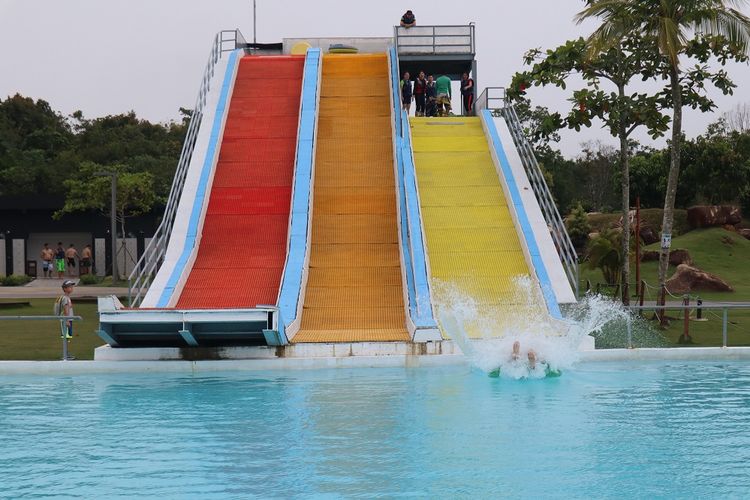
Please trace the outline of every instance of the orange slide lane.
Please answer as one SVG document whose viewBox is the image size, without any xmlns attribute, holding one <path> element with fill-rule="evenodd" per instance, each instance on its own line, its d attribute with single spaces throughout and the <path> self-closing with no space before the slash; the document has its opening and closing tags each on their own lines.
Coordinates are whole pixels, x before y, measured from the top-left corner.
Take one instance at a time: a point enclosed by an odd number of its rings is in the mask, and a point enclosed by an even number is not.
<svg viewBox="0 0 750 500">
<path fill-rule="evenodd" d="M 285 259 L 304 60 L 304 56 L 245 56 L 240 61 L 230 103 L 197 256 L 177 303 L 176 308 L 250 308 L 263 304 L 276 304 Z"/>
<path fill-rule="evenodd" d="M 323 56 L 321 92 L 317 133 L 309 273 L 305 295 L 300 331 L 292 338 L 296 342 L 404 341 L 409 339 L 406 327 L 397 227 L 395 183 L 391 132 L 388 66 L 385 54 L 340 55 Z"/>
</svg>

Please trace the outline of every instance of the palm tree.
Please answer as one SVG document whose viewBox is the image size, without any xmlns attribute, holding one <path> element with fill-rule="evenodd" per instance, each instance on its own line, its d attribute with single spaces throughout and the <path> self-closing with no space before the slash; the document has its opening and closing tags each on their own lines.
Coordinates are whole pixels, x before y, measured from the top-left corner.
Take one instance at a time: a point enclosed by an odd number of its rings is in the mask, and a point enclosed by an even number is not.
<svg viewBox="0 0 750 500">
<path fill-rule="evenodd" d="M 665 198 L 662 228 L 662 240 L 670 240 L 673 226 L 673 213 L 680 167 L 680 145 L 682 137 L 682 88 L 680 80 L 680 54 L 684 52 L 691 33 L 701 33 L 707 35 L 721 35 L 747 53 L 750 43 L 750 19 L 737 9 L 748 4 L 747 0 L 587 0 L 587 7 L 576 16 L 578 22 L 594 17 L 601 19 L 602 23 L 591 37 L 593 44 L 599 47 L 617 45 L 625 33 L 635 31 L 656 37 L 659 49 L 667 61 L 673 105 L 672 134 L 670 149 L 670 167 Z M 669 247 L 663 243 L 659 263 L 659 282 L 662 290 L 660 302 L 664 303 L 664 285 L 669 262 Z"/>
</svg>

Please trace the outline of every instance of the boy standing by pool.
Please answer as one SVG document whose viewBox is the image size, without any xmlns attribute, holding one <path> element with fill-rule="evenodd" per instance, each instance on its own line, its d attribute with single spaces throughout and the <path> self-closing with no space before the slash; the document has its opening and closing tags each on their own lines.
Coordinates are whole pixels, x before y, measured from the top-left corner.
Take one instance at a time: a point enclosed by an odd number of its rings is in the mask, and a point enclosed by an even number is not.
<svg viewBox="0 0 750 500">
<path fill-rule="evenodd" d="M 62 285 L 63 295 L 58 298 L 55 304 L 55 314 L 59 316 L 73 316 L 74 314 L 73 305 L 71 296 L 75 282 L 71 280 L 65 280 Z M 73 336 L 73 324 L 72 320 L 61 320 L 61 338 L 71 339 Z"/>
</svg>

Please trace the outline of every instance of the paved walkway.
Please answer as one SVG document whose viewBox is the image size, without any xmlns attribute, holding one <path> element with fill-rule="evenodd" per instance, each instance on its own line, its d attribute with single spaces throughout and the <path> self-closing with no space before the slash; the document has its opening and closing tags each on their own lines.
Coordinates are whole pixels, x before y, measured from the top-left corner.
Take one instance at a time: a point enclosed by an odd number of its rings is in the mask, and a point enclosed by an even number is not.
<svg viewBox="0 0 750 500">
<path fill-rule="evenodd" d="M 0 299 L 53 298 L 61 295 L 61 286 L 64 281 L 71 278 L 60 279 L 52 278 L 49 279 L 41 278 L 35 280 L 24 286 L 11 287 L 7 286 L 0 286 Z M 128 286 L 120 287 L 80 286 L 75 286 L 74 297 L 95 297 L 112 295 L 116 295 L 122 297 L 128 295 Z M 76 277 L 73 281 L 78 281 Z"/>
</svg>

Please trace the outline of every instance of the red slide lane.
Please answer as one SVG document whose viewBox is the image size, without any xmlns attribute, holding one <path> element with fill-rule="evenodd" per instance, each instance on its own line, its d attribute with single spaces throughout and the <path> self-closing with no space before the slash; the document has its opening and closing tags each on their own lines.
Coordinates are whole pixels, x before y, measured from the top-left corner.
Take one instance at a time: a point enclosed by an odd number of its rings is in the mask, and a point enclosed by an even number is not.
<svg viewBox="0 0 750 500">
<path fill-rule="evenodd" d="M 240 61 L 228 113 L 197 257 L 176 306 L 181 309 L 222 308 L 244 308 L 276 303 L 285 259 L 304 57 L 300 56 L 245 56 Z"/>
</svg>

